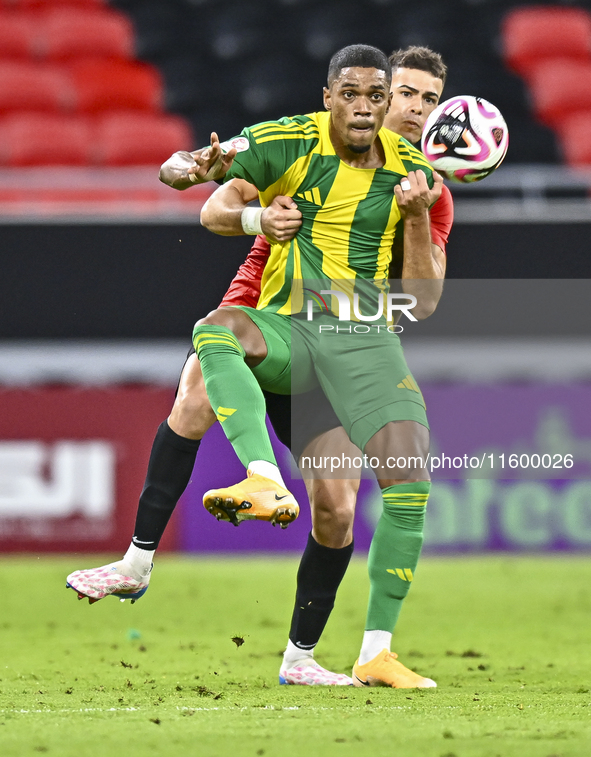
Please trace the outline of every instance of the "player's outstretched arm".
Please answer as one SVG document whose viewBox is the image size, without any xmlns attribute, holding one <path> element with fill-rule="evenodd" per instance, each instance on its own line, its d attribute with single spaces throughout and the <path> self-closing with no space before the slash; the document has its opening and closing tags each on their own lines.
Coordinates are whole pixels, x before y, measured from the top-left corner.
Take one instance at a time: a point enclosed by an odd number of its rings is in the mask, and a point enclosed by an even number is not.
<svg viewBox="0 0 591 757">
<path fill-rule="evenodd" d="M 419 302 L 412 312 L 420 320 L 429 317 L 436 308 L 442 293 L 445 273 L 446 258 L 441 248 L 431 242 L 429 209 L 440 197 L 443 185 L 443 178 L 435 172 L 433 189 L 428 187 L 426 176 L 422 170 L 409 173 L 406 180 L 402 180 L 401 185 L 394 187 L 399 208 L 404 221 L 404 252 L 402 276 L 402 287 L 404 291 L 415 296 Z"/>
<path fill-rule="evenodd" d="M 201 223 L 212 232 L 226 236 L 260 233 L 265 235 L 270 241 L 277 242 L 287 241 L 293 238 L 301 226 L 302 215 L 292 197 L 276 196 L 267 208 L 248 207 L 248 204 L 258 197 L 258 191 L 254 186 L 241 179 L 232 179 L 214 192 L 203 206 L 201 214 Z"/>
<path fill-rule="evenodd" d="M 231 166 L 237 151 L 233 148 L 226 153 L 222 151 L 217 134 L 213 132 L 210 139 L 210 146 L 193 152 L 180 151 L 174 154 L 160 167 L 159 180 L 177 190 L 184 190 L 195 184 L 205 183 L 209 181 L 222 179 Z"/>
</svg>

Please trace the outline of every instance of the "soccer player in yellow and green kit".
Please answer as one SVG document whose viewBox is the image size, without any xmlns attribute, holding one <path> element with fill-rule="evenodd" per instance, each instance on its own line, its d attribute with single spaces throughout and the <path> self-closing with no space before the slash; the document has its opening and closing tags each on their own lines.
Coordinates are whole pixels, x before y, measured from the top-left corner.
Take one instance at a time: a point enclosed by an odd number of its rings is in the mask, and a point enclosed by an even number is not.
<svg viewBox="0 0 591 757">
<path fill-rule="evenodd" d="M 397 202 L 409 172 L 414 182 L 432 185 L 431 171 L 423 156 L 403 139 L 381 128 L 388 107 L 391 72 L 386 56 L 374 48 L 355 45 L 338 52 L 331 61 L 324 105 L 328 112 L 259 124 L 229 143 L 234 146 L 224 156 L 216 139 L 198 159 L 193 174 L 196 181 L 234 177 L 242 178 L 258 188 L 263 206 L 277 195 L 294 196 L 302 213 L 302 226 L 294 241 L 272 245 L 257 309 L 228 307 L 214 312 L 195 327 L 194 339 L 211 405 L 250 476 L 239 485 L 207 493 L 206 506 L 223 517 L 257 517 L 285 523 L 297 516 L 297 504 L 282 482 L 264 424 L 264 403 L 260 387 L 280 393 L 304 390 L 319 382 L 352 441 L 371 458 L 375 458 L 385 506 L 370 549 L 369 563 L 371 590 L 367 623 L 360 658 L 352 674 L 357 685 L 399 685 L 401 675 L 409 686 L 430 687 L 435 683 L 404 668 L 389 650 L 390 638 L 421 550 L 424 513 L 430 485 L 427 470 L 415 460 L 427 458 L 429 435 L 424 404 L 403 357 L 398 338 L 388 330 L 385 318 L 375 325 L 384 327 L 353 340 L 335 330 L 335 317 L 325 313 L 319 323 L 327 328 L 324 332 L 305 320 L 303 290 L 291 282 L 312 282 L 326 290 L 356 291 L 363 297 L 385 294 L 393 240 L 401 217 Z M 416 461 L 396 469 L 386 467 L 391 456 L 412 458 Z"/>
</svg>

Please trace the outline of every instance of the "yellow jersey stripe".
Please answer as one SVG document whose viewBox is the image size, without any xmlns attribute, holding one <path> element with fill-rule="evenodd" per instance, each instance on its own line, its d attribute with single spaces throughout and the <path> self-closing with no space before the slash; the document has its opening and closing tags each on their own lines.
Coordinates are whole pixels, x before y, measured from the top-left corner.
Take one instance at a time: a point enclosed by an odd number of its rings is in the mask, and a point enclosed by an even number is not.
<svg viewBox="0 0 591 757">
<path fill-rule="evenodd" d="M 285 284 L 286 264 L 290 250 L 293 249 L 294 261 L 292 279 L 301 279 L 301 255 L 297 237 L 290 241 L 273 243 L 271 247 L 269 259 L 264 269 L 261 284 L 261 295 L 256 309 L 261 309 L 267 306 L 278 294 Z M 266 206 L 271 203 L 275 196 L 280 195 L 290 194 L 302 184 L 308 172 L 312 156 L 320 151 L 319 143 L 309 153 L 298 158 L 283 176 L 259 195 L 262 205 Z M 291 314 L 291 293 L 285 304 L 280 308 L 279 313 Z M 300 309 L 304 300 L 302 291 L 299 305 Z"/>
<path fill-rule="evenodd" d="M 277 312 L 280 314 L 285 314 L 289 315 L 293 312 L 299 312 L 303 309 L 304 292 L 303 290 L 302 275 L 301 254 L 297 239 L 293 239 L 293 270 L 291 290 L 286 302 Z"/>
<path fill-rule="evenodd" d="M 263 137 L 259 139 L 255 138 L 256 145 L 272 141 L 284 140 L 297 139 L 301 139 L 305 140 L 310 139 L 315 139 L 319 137 L 319 132 L 307 134 L 278 134 L 270 136 Z"/>
<path fill-rule="evenodd" d="M 250 130 L 251 134 L 255 137 L 259 137 L 269 132 L 303 132 L 318 131 L 318 125 L 312 122 L 308 124 L 283 124 L 271 123 L 256 127 Z"/>
<path fill-rule="evenodd" d="M 261 281 L 261 294 L 257 305 L 257 309 L 261 309 L 269 305 L 270 301 L 279 293 L 285 284 L 286 270 L 286 264 L 290 248 L 290 244 L 275 243 L 271 245 L 271 251 L 269 259 L 273 261 L 272 267 L 268 262 L 264 269 Z"/>
<path fill-rule="evenodd" d="M 381 239 L 376 264 L 376 279 L 388 279 L 390 263 L 392 259 L 392 248 L 396 224 L 400 221 L 401 216 L 395 194 L 393 194 L 388 223 Z M 384 297 L 384 308 L 386 308 L 386 297 Z"/>
<path fill-rule="evenodd" d="M 315 217 L 311 232 L 312 243 L 323 252 L 322 272 L 334 281 L 355 280 L 356 276 L 355 270 L 349 266 L 349 238 L 358 205 L 368 194 L 375 175 L 375 170 L 358 170 L 341 162 L 329 192 L 322 207 Z"/>
<path fill-rule="evenodd" d="M 302 183 L 308 172 L 311 158 L 312 155 L 318 152 L 319 146 L 317 145 L 307 154 L 299 157 L 292 165 L 286 173 L 262 192 L 259 193 L 261 204 L 265 207 L 270 204 L 277 195 L 284 195 L 288 193 L 291 197 L 295 186 L 296 190 Z M 272 245 L 271 254 L 275 251 L 277 246 L 283 245 L 289 249 L 289 242 L 283 243 L 276 243 Z M 270 258 L 265 270 L 269 269 Z M 263 283 L 265 279 L 263 274 Z"/>
<path fill-rule="evenodd" d="M 401 159 L 399 152 L 400 142 L 395 142 L 392 140 L 393 134 L 387 130 L 383 129 L 379 133 L 386 160 L 383 168 L 396 173 L 406 175 L 407 171 Z M 387 132 L 382 136 L 382 132 Z"/>
<path fill-rule="evenodd" d="M 405 160 L 411 161 L 418 164 L 431 168 L 431 166 L 424 156 L 421 154 L 417 155 L 407 152 L 400 150 L 399 154 L 402 159 Z"/>
<path fill-rule="evenodd" d="M 270 129 L 275 130 L 300 130 L 313 128 L 314 129 L 319 129 L 318 125 L 315 121 L 310 121 L 306 123 L 290 122 L 292 123 L 283 124 L 279 122 L 265 122 L 249 128 L 252 134 L 259 133 Z"/>
</svg>

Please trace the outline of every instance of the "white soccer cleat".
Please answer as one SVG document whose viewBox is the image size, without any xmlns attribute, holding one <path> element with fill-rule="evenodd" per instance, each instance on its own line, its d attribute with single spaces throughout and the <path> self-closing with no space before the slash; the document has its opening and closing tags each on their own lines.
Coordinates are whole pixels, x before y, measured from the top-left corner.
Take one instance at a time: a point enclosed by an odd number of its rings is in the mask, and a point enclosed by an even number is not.
<svg viewBox="0 0 591 757">
<path fill-rule="evenodd" d="M 67 577 L 66 588 L 70 588 L 78 592 L 78 599 L 88 598 L 90 605 L 107 596 L 112 595 L 122 600 L 130 599 L 133 603 L 145 593 L 149 585 L 150 573 L 142 577 L 134 571 L 123 561 L 119 561 L 93 569 L 79 570 L 72 573 Z"/>
<path fill-rule="evenodd" d="M 330 672 L 322 667 L 313 660 L 304 660 L 288 668 L 284 665 L 280 668 L 279 680 L 280 684 L 297 685 L 340 686 L 349 686 L 353 685 L 352 679 L 347 675 Z"/>
</svg>

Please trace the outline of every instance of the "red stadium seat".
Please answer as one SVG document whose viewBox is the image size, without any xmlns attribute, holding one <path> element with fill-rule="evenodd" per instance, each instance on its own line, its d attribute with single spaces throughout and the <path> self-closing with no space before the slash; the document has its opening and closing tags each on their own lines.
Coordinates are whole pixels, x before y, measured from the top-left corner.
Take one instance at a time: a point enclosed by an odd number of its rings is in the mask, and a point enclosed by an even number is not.
<svg viewBox="0 0 591 757">
<path fill-rule="evenodd" d="M 555 127 L 569 114 L 575 110 L 591 109 L 591 60 L 584 62 L 559 59 L 542 62 L 532 70 L 530 77 L 530 89 L 535 113 L 540 120 L 551 127 Z"/>
<path fill-rule="evenodd" d="M 503 57 L 508 66 L 521 75 L 527 77 L 532 68 L 545 58 L 568 58 L 582 60 L 591 60 L 591 14 L 581 8 L 570 8 L 562 6 L 531 6 L 518 8 L 509 12 L 505 17 L 502 26 Z"/>
<path fill-rule="evenodd" d="M 14 12 L 5 12 L 0 9 L 0 59 L 11 58 L 27 58 L 34 52 L 34 40 L 36 36 L 36 31 L 31 18 L 30 14 L 26 14 Z"/>
<path fill-rule="evenodd" d="M 93 148 L 92 131 L 87 119 L 83 117 L 51 114 L 23 113 L 11 115 L 1 119 L 0 124 L 3 141 L 0 150 L 0 162 L 7 166 L 74 165 L 88 165 L 91 159 Z"/>
<path fill-rule="evenodd" d="M 0 61 L 0 112 L 15 110 L 65 110 L 73 108 L 75 95 L 68 72 L 56 67 L 21 61 Z"/>
<path fill-rule="evenodd" d="M 576 113 L 565 119 L 559 126 L 558 131 L 563 154 L 566 162 L 572 166 L 576 166 L 591 165 L 591 107 L 589 110 Z"/>
<path fill-rule="evenodd" d="M 106 114 L 100 118 L 97 125 L 96 148 L 98 162 L 107 165 L 159 165 L 174 152 L 180 150 L 193 150 L 194 146 L 191 130 L 185 120 L 177 116 L 152 114 L 133 111 Z"/>
<path fill-rule="evenodd" d="M 62 6 L 66 5 L 80 7 L 92 7 L 97 8 L 104 7 L 107 3 L 103 0 L 0 0 L 0 8 L 6 8 L 45 9 L 52 8 L 58 5 Z"/>
<path fill-rule="evenodd" d="M 162 85 L 159 73 L 152 67 L 147 64 L 123 61 L 99 61 L 90 60 L 72 65 L 71 71 L 76 93 L 77 109 L 86 112 L 120 109 L 160 110 L 162 102 Z"/>
<path fill-rule="evenodd" d="M 37 45 L 39 54 L 55 60 L 62 60 L 72 58 L 132 58 L 134 51 L 134 34 L 131 22 L 124 15 L 114 11 L 87 9 L 66 6 L 56 8 L 44 17 Z"/>
</svg>

